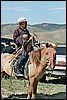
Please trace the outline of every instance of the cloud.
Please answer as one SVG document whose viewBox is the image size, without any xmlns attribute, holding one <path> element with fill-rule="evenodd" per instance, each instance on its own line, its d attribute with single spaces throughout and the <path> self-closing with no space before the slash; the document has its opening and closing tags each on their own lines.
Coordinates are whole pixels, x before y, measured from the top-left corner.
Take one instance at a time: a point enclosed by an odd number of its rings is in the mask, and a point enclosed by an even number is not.
<svg viewBox="0 0 67 100">
<path fill-rule="evenodd" d="M 67 9 L 64 7 L 60 8 L 50 8 L 47 10 L 56 11 L 61 11 Z"/>
<path fill-rule="evenodd" d="M 47 9 L 54 12 L 52 13 L 60 13 L 65 10 L 67 9 L 64 7 L 60 8 L 51 8 Z"/>
<path fill-rule="evenodd" d="M 1 10 L 3 10 L 8 11 L 6 10 L 13 11 L 30 11 L 32 10 L 28 7 L 14 7 L 6 8 L 2 7 Z"/>
<path fill-rule="evenodd" d="M 28 2 L 26 3 L 30 2 L 28 3 L 37 2 L 35 1 L 24 1 L 22 2 Z"/>
</svg>

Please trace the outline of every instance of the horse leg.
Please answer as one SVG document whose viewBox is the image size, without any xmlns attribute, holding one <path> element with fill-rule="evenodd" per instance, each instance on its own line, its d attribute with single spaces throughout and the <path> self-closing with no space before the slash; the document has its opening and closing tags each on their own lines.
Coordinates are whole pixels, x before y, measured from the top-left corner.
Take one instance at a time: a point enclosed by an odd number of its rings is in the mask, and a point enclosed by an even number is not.
<svg viewBox="0 0 67 100">
<path fill-rule="evenodd" d="M 32 91 L 29 95 L 29 93 L 30 81 L 29 83 L 28 90 L 28 94 L 27 99 L 31 99 L 31 95 Z"/>
<path fill-rule="evenodd" d="M 6 74 L 3 72 L 1 72 L 1 81 L 4 76 Z M 3 99 L 2 93 L 1 95 L 1 99 Z"/>
<path fill-rule="evenodd" d="M 2 72 L 1 73 L 1 79 L 4 77 L 5 73 L 4 71 Z"/>
<path fill-rule="evenodd" d="M 34 78 L 35 77 L 29 79 L 30 84 L 29 82 L 28 93 L 27 99 L 31 99 L 31 97 L 33 86 L 34 82 Z"/>
<path fill-rule="evenodd" d="M 32 93 L 32 99 L 36 99 L 36 98 L 37 86 L 38 82 L 35 82 L 34 85 Z"/>
<path fill-rule="evenodd" d="M 1 99 L 3 99 L 3 96 L 1 94 Z"/>
</svg>

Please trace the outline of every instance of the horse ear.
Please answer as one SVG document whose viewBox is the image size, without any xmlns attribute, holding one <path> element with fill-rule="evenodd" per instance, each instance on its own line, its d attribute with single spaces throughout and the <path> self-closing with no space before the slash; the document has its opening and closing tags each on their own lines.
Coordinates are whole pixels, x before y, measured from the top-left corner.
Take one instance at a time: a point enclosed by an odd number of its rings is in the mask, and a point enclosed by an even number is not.
<svg viewBox="0 0 67 100">
<path fill-rule="evenodd" d="M 48 48 L 50 46 L 49 43 L 46 43 L 46 48 Z"/>
<path fill-rule="evenodd" d="M 57 44 L 51 43 L 50 45 L 51 47 L 55 48 L 59 45 Z"/>
<path fill-rule="evenodd" d="M 55 48 L 59 45 L 57 44 L 55 44 L 54 47 Z"/>
</svg>

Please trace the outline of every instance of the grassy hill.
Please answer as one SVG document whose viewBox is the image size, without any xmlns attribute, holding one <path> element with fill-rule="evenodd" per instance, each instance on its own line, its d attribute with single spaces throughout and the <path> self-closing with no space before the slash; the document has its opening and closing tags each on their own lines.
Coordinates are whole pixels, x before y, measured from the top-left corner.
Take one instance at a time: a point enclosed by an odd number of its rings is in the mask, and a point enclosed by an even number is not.
<svg viewBox="0 0 67 100">
<path fill-rule="evenodd" d="M 44 23 L 40 23 L 42 24 L 28 25 L 28 31 L 29 29 L 30 33 L 34 33 L 33 32 L 37 34 L 39 41 L 43 41 L 47 42 L 47 41 L 51 42 L 60 43 L 66 43 L 66 24 L 54 24 Z M 5 36 L 9 38 L 10 36 L 12 39 L 12 36 L 14 32 L 15 29 L 18 28 L 18 24 L 5 24 L 1 25 L 1 36 Z"/>
</svg>

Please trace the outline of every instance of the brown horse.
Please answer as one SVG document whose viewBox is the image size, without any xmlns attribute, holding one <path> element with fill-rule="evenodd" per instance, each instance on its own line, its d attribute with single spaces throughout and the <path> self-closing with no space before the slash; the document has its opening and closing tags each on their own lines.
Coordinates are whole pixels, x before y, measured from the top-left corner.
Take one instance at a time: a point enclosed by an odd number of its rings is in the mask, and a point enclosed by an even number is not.
<svg viewBox="0 0 67 100">
<path fill-rule="evenodd" d="M 36 99 L 37 86 L 38 82 L 40 79 L 44 74 L 45 70 L 47 66 L 51 66 L 51 69 L 53 69 L 53 65 L 55 60 L 56 50 L 55 51 L 56 45 L 52 46 L 54 45 L 45 45 L 47 46 L 37 49 L 39 50 L 34 50 L 30 52 L 30 62 L 28 66 L 29 74 L 28 72 L 29 79 L 28 77 L 29 83 L 28 94 L 27 99 Z M 5 73 L 11 76 L 15 76 L 16 77 L 14 73 L 14 70 L 12 71 L 11 61 L 9 64 L 9 60 L 10 61 L 13 56 L 14 58 L 14 55 L 13 54 L 9 54 L 5 53 L 7 54 L 1 54 L 1 79 L 3 77 Z"/>
</svg>

